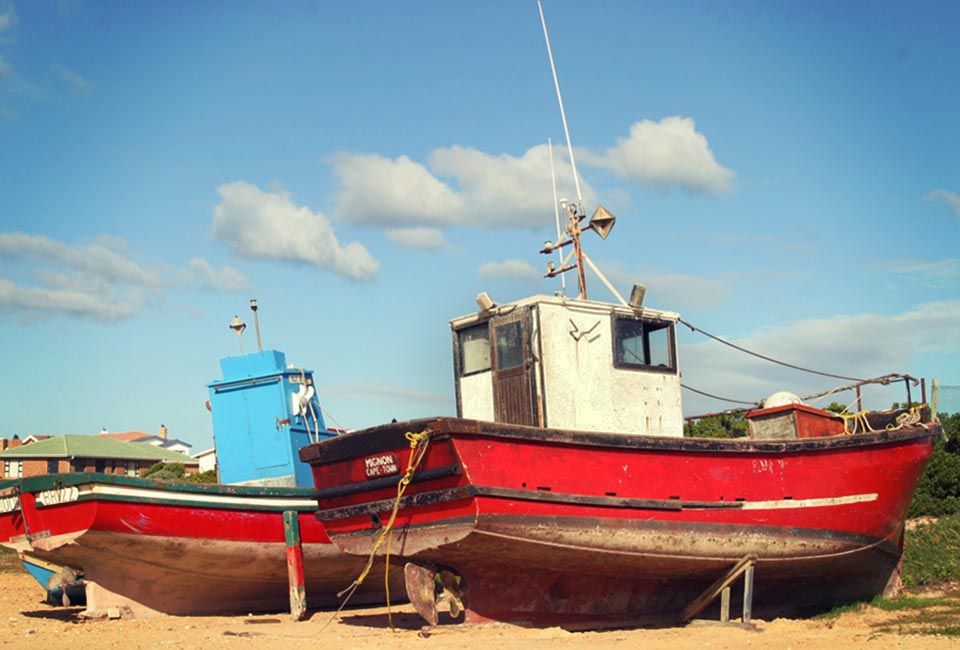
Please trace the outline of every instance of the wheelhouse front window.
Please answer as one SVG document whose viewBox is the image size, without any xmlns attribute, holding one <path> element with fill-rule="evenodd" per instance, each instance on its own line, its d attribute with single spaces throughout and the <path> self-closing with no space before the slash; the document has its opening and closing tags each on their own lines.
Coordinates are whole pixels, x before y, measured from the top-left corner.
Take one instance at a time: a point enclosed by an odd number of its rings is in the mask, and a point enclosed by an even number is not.
<svg viewBox="0 0 960 650">
<path fill-rule="evenodd" d="M 485 321 L 460 330 L 457 333 L 460 350 L 460 375 L 464 376 L 490 370 L 491 366 L 490 343 L 488 322 Z"/>
<path fill-rule="evenodd" d="M 671 372 L 676 370 L 672 323 L 668 322 L 620 317 L 615 317 L 614 322 L 614 367 Z"/>
</svg>

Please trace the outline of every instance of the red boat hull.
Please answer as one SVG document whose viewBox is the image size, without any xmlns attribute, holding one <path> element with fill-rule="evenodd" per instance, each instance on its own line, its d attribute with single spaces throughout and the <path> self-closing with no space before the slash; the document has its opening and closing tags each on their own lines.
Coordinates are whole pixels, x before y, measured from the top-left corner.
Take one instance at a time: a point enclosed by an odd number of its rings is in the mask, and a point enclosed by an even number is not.
<svg viewBox="0 0 960 650">
<path fill-rule="evenodd" d="M 17 551 L 23 550 L 29 547 L 26 536 L 26 527 L 19 500 L 19 480 L 8 480 L 0 482 L 0 546 Z"/>
<path fill-rule="evenodd" d="M 127 606 L 139 617 L 158 613 L 182 615 L 241 613 L 256 611 L 283 611 L 291 606 L 283 512 L 296 512 L 303 558 L 303 572 L 308 607 L 336 606 L 341 601 L 335 594 L 349 585 L 366 563 L 337 551 L 315 515 L 316 503 L 308 489 L 186 485 L 93 474 L 81 474 L 23 480 L 20 499 L 29 545 L 23 556 L 82 570 L 87 588 L 87 609 L 92 615 L 112 607 Z M 384 597 L 382 569 L 370 577 L 351 602 L 381 602 Z"/>
<path fill-rule="evenodd" d="M 708 586 L 745 555 L 756 555 L 754 611 L 776 613 L 823 607 L 880 594 L 900 561 L 902 521 L 939 429 L 923 426 L 863 435 L 784 441 L 678 439 L 549 430 L 450 418 L 397 424 L 354 433 L 302 449 L 301 457 L 312 464 L 322 519 L 335 545 L 349 554 L 367 555 L 395 505 L 397 480 L 408 464 L 411 450 L 403 433 L 429 431 L 428 448 L 400 502 L 390 552 L 416 564 L 447 567 L 460 577 L 460 590 L 467 622 L 497 621 L 578 627 L 674 619 Z"/>
</svg>

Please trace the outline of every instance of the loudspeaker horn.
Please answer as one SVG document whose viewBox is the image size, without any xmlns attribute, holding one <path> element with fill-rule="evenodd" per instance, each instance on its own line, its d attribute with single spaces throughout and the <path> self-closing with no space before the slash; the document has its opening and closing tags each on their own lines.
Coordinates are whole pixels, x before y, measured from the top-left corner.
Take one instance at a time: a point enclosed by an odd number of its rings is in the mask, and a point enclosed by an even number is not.
<svg viewBox="0 0 960 650">
<path fill-rule="evenodd" d="M 608 211 L 602 206 L 598 206 L 592 216 L 587 228 L 597 233 L 602 239 L 606 239 L 615 224 L 616 217 Z"/>
</svg>

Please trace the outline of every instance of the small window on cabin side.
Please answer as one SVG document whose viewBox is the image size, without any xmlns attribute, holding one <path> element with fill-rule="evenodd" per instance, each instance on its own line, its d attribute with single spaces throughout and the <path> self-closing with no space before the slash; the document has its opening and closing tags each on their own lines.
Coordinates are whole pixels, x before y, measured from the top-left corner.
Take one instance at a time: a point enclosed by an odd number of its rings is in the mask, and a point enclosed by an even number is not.
<svg viewBox="0 0 960 650">
<path fill-rule="evenodd" d="M 71 472 L 84 472 L 85 468 L 85 459 L 80 458 L 71 460 Z"/>
<path fill-rule="evenodd" d="M 618 317 L 614 319 L 615 366 L 619 368 L 631 368 L 660 371 L 672 371 L 676 368 L 674 362 L 672 329 L 670 322 L 654 321 Z"/>
<path fill-rule="evenodd" d="M 495 327 L 497 370 L 501 371 L 521 366 L 523 362 L 523 356 L 522 325 L 520 321 L 514 321 Z"/>
<path fill-rule="evenodd" d="M 486 371 L 491 369 L 489 330 L 487 321 L 457 331 L 460 350 L 460 359 L 461 375 L 463 376 Z"/>
<path fill-rule="evenodd" d="M 56 459 L 47 459 L 47 474 L 55 474 L 59 473 L 59 461 Z"/>
<path fill-rule="evenodd" d="M 95 471 L 99 473 L 104 472 L 106 467 L 106 463 L 105 459 L 97 459 L 95 462 Z"/>
</svg>

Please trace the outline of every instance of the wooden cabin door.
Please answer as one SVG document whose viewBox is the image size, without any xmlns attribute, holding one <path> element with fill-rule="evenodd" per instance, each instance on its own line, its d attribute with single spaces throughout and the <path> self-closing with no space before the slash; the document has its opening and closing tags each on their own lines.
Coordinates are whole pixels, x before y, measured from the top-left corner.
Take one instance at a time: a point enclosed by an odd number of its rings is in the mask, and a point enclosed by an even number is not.
<svg viewBox="0 0 960 650">
<path fill-rule="evenodd" d="M 519 309 L 515 312 L 492 322 L 493 380 L 494 414 L 496 422 L 535 426 L 539 425 L 538 411 L 535 406 L 535 383 L 531 333 L 531 317 L 529 309 Z"/>
</svg>

